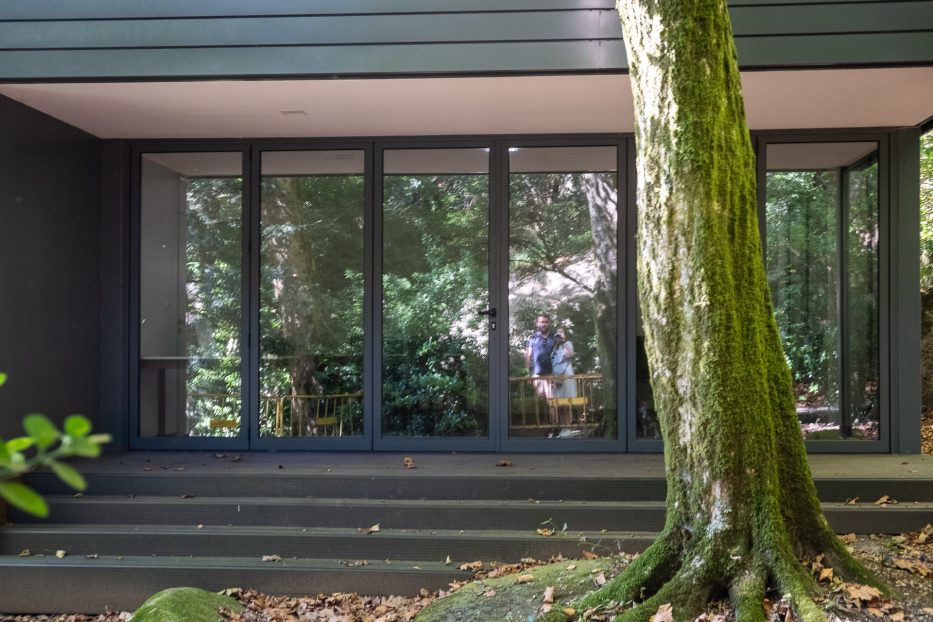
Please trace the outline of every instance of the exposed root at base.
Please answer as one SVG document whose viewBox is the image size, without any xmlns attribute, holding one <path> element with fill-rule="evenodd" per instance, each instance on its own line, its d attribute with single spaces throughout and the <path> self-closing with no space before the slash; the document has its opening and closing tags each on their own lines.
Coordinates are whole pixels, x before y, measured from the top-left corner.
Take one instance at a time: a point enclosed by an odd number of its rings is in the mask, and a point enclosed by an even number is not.
<svg viewBox="0 0 933 622">
<path fill-rule="evenodd" d="M 670 604 L 675 621 L 692 620 L 704 612 L 711 599 L 726 592 L 734 608 L 737 622 L 767 622 L 763 602 L 769 586 L 777 589 L 782 597 L 787 599 L 798 622 L 826 622 L 826 615 L 814 599 L 819 592 L 817 583 L 788 548 L 783 551 L 770 551 L 760 554 L 748 553 L 745 560 L 722 553 L 700 562 L 677 539 L 666 534 L 618 576 L 601 589 L 587 596 L 576 604 L 577 611 L 581 612 L 611 603 L 635 603 L 633 607 L 615 618 L 615 622 L 646 622 L 654 616 L 662 605 Z M 840 550 L 851 563 L 841 567 L 856 581 L 878 585 L 877 581 L 842 546 Z M 542 621 L 566 619 L 566 617 L 538 617 Z"/>
</svg>

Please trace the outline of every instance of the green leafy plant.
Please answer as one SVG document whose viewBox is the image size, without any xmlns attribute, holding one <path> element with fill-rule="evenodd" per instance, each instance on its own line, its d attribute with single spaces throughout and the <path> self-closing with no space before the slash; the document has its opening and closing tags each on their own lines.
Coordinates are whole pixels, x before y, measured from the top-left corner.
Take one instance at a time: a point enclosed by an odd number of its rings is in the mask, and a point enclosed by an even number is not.
<svg viewBox="0 0 933 622">
<path fill-rule="evenodd" d="M 46 517 L 49 512 L 47 503 L 36 491 L 21 482 L 13 481 L 22 475 L 42 466 L 47 466 L 66 484 L 79 491 L 86 489 L 86 480 L 75 468 L 61 461 L 74 456 L 94 458 L 100 455 L 102 445 L 111 441 L 110 434 L 91 434 L 92 423 L 83 415 L 70 415 L 64 421 L 63 430 L 59 430 L 55 424 L 42 414 L 29 414 L 23 418 L 23 427 L 28 435 L 4 441 L 0 438 L 0 496 L 13 506 L 39 517 Z M 0 386 L 6 383 L 7 375 L 0 373 Z"/>
</svg>

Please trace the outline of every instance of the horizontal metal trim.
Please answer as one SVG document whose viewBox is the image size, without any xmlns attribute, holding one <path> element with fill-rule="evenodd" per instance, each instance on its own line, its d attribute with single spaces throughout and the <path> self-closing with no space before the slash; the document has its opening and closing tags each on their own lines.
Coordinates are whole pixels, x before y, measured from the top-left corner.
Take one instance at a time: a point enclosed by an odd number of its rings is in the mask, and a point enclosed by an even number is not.
<svg viewBox="0 0 933 622">
<path fill-rule="evenodd" d="M 531 12 L 581 10 L 614 10 L 614 0 L 471 0 L 468 8 L 456 0 L 343 0 L 336 2 L 329 0 L 264 0 L 260 3 L 253 0 L 164 0 L 148 3 L 135 3 L 122 0 L 84 0 L 78 3 L 71 0 L 5 0 L 0 7 L 0 20 L 31 20 L 60 19 L 75 20 L 102 19 L 168 19 L 235 16 L 244 17 L 299 15 L 364 15 L 446 13 L 461 14 L 479 12 Z"/>
</svg>

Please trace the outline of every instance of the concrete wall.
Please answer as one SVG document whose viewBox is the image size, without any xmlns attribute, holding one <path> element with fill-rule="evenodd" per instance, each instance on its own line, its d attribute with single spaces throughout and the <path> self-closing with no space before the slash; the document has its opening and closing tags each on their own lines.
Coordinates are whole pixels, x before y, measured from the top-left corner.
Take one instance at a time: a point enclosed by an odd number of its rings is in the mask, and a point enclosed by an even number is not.
<svg viewBox="0 0 933 622">
<path fill-rule="evenodd" d="M 92 136 L 6 98 L 0 97 L 0 370 L 10 375 L 6 386 L 0 389 L 0 434 L 4 437 L 19 433 L 21 416 L 30 412 L 43 412 L 57 420 L 70 413 L 81 412 L 99 424 L 99 375 L 100 353 L 99 305 L 100 241 L 100 140 Z"/>
</svg>

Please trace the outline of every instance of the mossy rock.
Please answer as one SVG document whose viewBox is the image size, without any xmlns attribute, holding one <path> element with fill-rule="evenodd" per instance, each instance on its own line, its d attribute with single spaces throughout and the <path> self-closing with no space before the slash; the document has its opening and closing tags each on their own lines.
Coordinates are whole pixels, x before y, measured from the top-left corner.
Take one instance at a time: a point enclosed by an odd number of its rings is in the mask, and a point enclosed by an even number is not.
<svg viewBox="0 0 933 622">
<path fill-rule="evenodd" d="M 624 563 L 622 558 L 615 557 L 590 560 L 566 561 L 532 569 L 528 571 L 495 578 L 478 580 L 467 584 L 449 596 L 434 601 L 416 616 L 416 622 L 448 622 L 453 619 L 462 622 L 527 622 L 539 615 L 546 587 L 554 587 L 554 603 L 551 609 L 555 612 L 554 619 L 566 619 L 564 615 L 556 615 L 565 607 L 572 606 L 572 602 L 596 588 L 595 577 L 603 573 L 607 579 L 616 574 Z M 533 575 L 533 581 L 519 584 L 518 578 L 524 574 Z"/>
<path fill-rule="evenodd" d="M 218 612 L 219 608 L 226 607 L 236 612 L 242 610 L 242 605 L 236 600 L 231 597 L 195 588 L 181 587 L 167 589 L 157 593 L 144 602 L 131 618 L 131 622 L 217 622 L 222 619 Z"/>
</svg>

